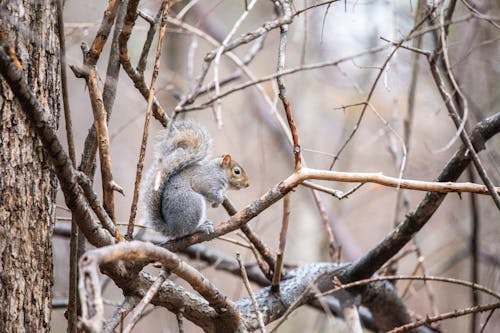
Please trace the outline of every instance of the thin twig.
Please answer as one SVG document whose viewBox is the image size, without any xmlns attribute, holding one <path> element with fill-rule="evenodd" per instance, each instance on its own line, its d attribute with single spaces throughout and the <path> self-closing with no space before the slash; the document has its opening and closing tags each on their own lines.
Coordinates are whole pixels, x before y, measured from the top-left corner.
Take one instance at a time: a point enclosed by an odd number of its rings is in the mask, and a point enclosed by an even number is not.
<svg viewBox="0 0 500 333">
<path fill-rule="evenodd" d="M 317 191 L 321 189 L 315 188 L 311 192 L 313 196 L 314 200 L 319 212 L 321 220 L 322 220 L 324 229 L 326 231 L 328 238 L 328 249 L 329 255 L 332 261 L 336 261 L 338 263 L 340 259 L 340 254 L 339 247 L 335 238 L 329 219 L 328 214 L 321 200 Z"/>
<path fill-rule="evenodd" d="M 453 136 L 445 146 L 437 150 L 438 153 L 445 151 L 451 147 L 461 135 L 465 128 L 465 127 L 469 112 L 468 104 L 467 100 L 463 95 L 451 71 L 451 67 L 449 63 L 447 52 L 447 47 L 446 40 L 447 32 L 444 26 L 441 30 L 441 34 L 439 35 L 441 38 L 437 48 L 442 54 L 442 61 L 440 62 L 443 66 L 448 79 L 452 87 L 456 91 L 452 92 L 453 95 L 458 92 L 457 105 L 458 107 L 458 103 L 462 103 L 462 113 L 455 122 L 457 129 Z M 442 23 L 444 20 L 444 7 L 442 7 L 440 13 L 440 22 Z M 428 60 L 433 55 L 428 55 Z M 461 116 L 461 120 L 459 119 Z"/>
<path fill-rule="evenodd" d="M 297 172 L 302 167 L 301 148 L 297 128 L 292 113 L 292 109 L 289 101 L 286 95 L 286 89 L 282 76 L 277 76 L 276 79 L 279 91 L 279 97 L 282 101 L 292 138 L 293 142 L 293 150 L 295 163 L 294 167 Z M 280 27 L 280 39 L 278 53 L 277 73 L 283 71 L 285 66 L 285 60 L 287 40 L 288 26 L 286 23 Z M 280 3 L 283 11 L 283 17 L 291 16 L 291 7 L 289 2 L 285 0 Z"/>
<path fill-rule="evenodd" d="M 262 314 L 259 309 L 255 296 L 255 295 L 250 285 L 246 271 L 245 267 L 242 262 L 239 253 L 237 253 L 236 256 L 240 269 L 241 276 L 246 289 L 250 297 L 256 314 L 260 329 L 262 333 L 266 333 L 267 331 L 264 324 Z"/>
<path fill-rule="evenodd" d="M 176 112 L 187 112 L 205 109 L 211 107 L 216 100 L 223 98 L 238 91 L 244 90 L 248 87 L 269 81 L 274 80 L 279 76 L 285 76 L 297 73 L 298 72 L 312 70 L 331 66 L 335 66 L 339 64 L 365 55 L 378 53 L 385 50 L 391 46 L 389 43 L 362 51 L 355 54 L 337 59 L 291 68 L 281 71 L 283 72 L 269 74 L 260 78 L 251 79 L 251 81 L 245 82 L 222 93 L 211 98 L 199 105 L 187 106 L 187 104 L 191 104 L 197 96 L 197 94 L 192 94 L 187 97 L 185 101 L 176 106 Z M 403 38 L 395 44 L 403 48 L 402 43 L 406 41 L 436 30 L 440 30 L 440 25 L 436 25 L 428 28 L 419 30 Z M 447 25 L 454 24 L 470 20 L 473 16 L 469 15 L 462 18 L 457 19 L 451 22 L 446 22 Z M 173 20 L 169 17 L 169 22 Z"/>
<path fill-rule="evenodd" d="M 250 243 L 250 248 L 253 254 L 256 261 L 257 265 L 264 276 L 270 281 L 272 279 L 271 270 L 274 268 L 269 266 L 269 264 L 266 264 L 261 257 L 259 252 L 256 248 L 254 244 Z M 239 236 L 243 238 L 243 235 L 239 234 Z"/>
<path fill-rule="evenodd" d="M 348 191 L 344 192 L 314 183 L 310 181 L 305 181 L 300 185 L 325 193 L 329 194 L 340 200 L 347 198 L 353 193 L 359 189 L 359 188 L 365 184 L 362 183 L 358 184 Z"/>
<path fill-rule="evenodd" d="M 271 270 L 275 266 L 275 259 L 272 255 L 270 249 L 248 225 L 241 226 L 241 230 L 266 262 Z M 223 206 L 226 210 L 231 217 L 238 212 L 230 200 L 226 196 L 223 202 Z M 269 275 L 268 270 L 267 272 L 263 271 L 264 275 Z"/>
<path fill-rule="evenodd" d="M 71 113 L 70 108 L 68 95 L 67 72 L 66 52 L 64 28 L 63 9 L 63 0 L 57 0 L 56 2 L 58 14 L 58 25 L 59 29 L 58 31 L 60 46 L 61 75 L 61 81 L 62 95 L 64 110 L 64 114 L 66 134 L 67 141 L 68 147 L 68 153 L 74 167 L 76 164 L 76 157 L 75 146 L 73 136 L 73 130 Z"/>
<path fill-rule="evenodd" d="M 242 64 L 246 66 L 250 64 L 257 55 L 262 48 L 263 48 L 265 37 L 264 35 L 256 40 L 251 48 L 247 54 L 243 59 Z M 221 87 L 230 83 L 240 78 L 243 70 L 240 68 L 224 79 L 220 79 L 219 83 Z M 200 88 L 198 92 L 197 97 L 199 97 L 205 94 L 214 90 L 215 86 L 213 81 Z"/>
<path fill-rule="evenodd" d="M 232 40 L 225 48 L 223 52 L 231 51 L 236 48 L 242 45 L 247 44 L 265 35 L 270 31 L 278 28 L 286 24 L 292 23 L 293 19 L 291 10 L 289 13 L 285 13 L 285 15 L 274 20 L 269 22 L 264 23 L 262 26 L 251 32 L 246 33 Z M 212 61 L 216 56 L 218 49 L 216 49 L 208 53 L 205 57 L 205 61 Z"/>
<path fill-rule="evenodd" d="M 307 44 L 308 38 L 307 40 L 308 34 L 308 15 L 307 11 L 304 15 L 304 24 L 302 30 L 303 28 L 303 36 L 301 52 L 300 59 L 300 64 L 302 67 L 305 63 Z M 307 8 L 307 0 L 304 0 L 304 7 Z"/>
<path fill-rule="evenodd" d="M 342 290 L 365 285 L 375 282 L 388 281 L 408 280 L 419 281 L 429 281 L 442 282 L 459 285 L 465 286 L 473 289 L 481 291 L 500 300 L 500 295 L 494 291 L 481 285 L 467 281 L 457 279 L 440 277 L 432 276 L 417 276 L 394 275 L 390 276 L 384 276 L 364 279 L 349 283 L 339 285 L 333 289 L 322 293 L 322 297 Z"/>
<path fill-rule="evenodd" d="M 64 113 L 66 136 L 68 147 L 68 153 L 74 168 L 76 165 L 76 155 L 73 134 L 73 130 L 71 112 L 69 103 L 67 82 L 65 34 L 64 33 L 64 20 L 63 15 L 64 11 L 63 4 L 63 0 L 56 0 L 58 19 L 58 32 L 60 47 L 61 79 L 61 84 Z M 77 268 L 79 255 L 78 252 L 78 240 L 79 236 L 77 223 L 72 219 L 71 225 L 70 248 L 69 278 L 68 297 L 68 333 L 77 333 L 78 303 L 78 290 L 77 281 L 78 275 Z"/>
<path fill-rule="evenodd" d="M 413 247 L 409 247 L 409 248 L 402 251 L 395 256 L 393 257 L 384 264 L 380 269 L 378 273 L 381 275 L 389 275 L 386 273 L 390 268 L 392 266 L 400 260 L 409 255 L 415 252 L 415 248 Z"/>
<path fill-rule="evenodd" d="M 162 271 L 148 290 L 137 306 L 133 309 L 132 316 L 129 323 L 121 333 L 130 333 L 140 319 L 145 308 L 149 303 L 153 297 L 154 297 L 161 285 L 166 279 L 168 274 L 164 271 Z"/>
<path fill-rule="evenodd" d="M 406 147 L 407 155 L 410 148 L 410 141 L 412 133 L 414 116 L 415 100 L 419 71 L 419 54 L 415 53 L 412 57 L 412 69 L 411 78 L 408 95 L 408 105 L 403 122 L 403 132 L 404 146 Z M 399 222 L 399 218 L 401 210 L 409 205 L 408 200 L 403 191 L 397 191 L 393 225 L 396 226 Z M 415 25 L 423 18 L 426 7 L 426 0 L 418 0 L 415 16 Z M 420 49 L 422 45 L 423 36 L 419 36 L 412 40 L 412 47 Z M 404 176 L 405 168 L 401 167 L 401 175 Z"/>
<path fill-rule="evenodd" d="M 279 241 L 279 245 L 276 256 L 277 260 L 275 265 L 274 270 L 272 281 L 272 285 L 271 289 L 276 292 L 279 292 L 279 284 L 281 280 L 281 275 L 285 248 L 286 244 L 288 227 L 289 223 L 290 209 L 290 196 L 288 193 L 283 199 L 283 215 Z"/>
<path fill-rule="evenodd" d="M 183 18 L 191 8 L 192 8 L 200 1 L 198 0 L 192 0 L 184 6 L 179 12 L 176 17 L 180 20 L 184 19 Z"/>
<path fill-rule="evenodd" d="M 304 298 L 316 298 L 322 294 L 318 292 L 318 288 L 315 286 L 316 280 L 313 280 L 304 290 L 288 307 L 285 312 L 276 322 L 276 324 L 270 332 L 271 333 L 276 332 L 279 327 L 286 321 L 291 313 L 299 306 L 304 302 Z"/>
<path fill-rule="evenodd" d="M 415 266 L 414 270 L 411 275 L 416 275 L 419 271 L 423 276 L 427 276 L 426 270 L 424 264 L 424 257 L 422 253 L 418 244 L 417 240 L 414 238 L 412 241 L 414 245 L 415 250 L 415 254 L 417 258 L 417 262 Z M 435 303 L 435 298 L 434 293 L 430 284 L 426 283 L 425 279 L 423 284 L 427 295 L 428 296 L 432 313 L 434 315 L 438 314 L 438 309 Z M 409 280 L 401 295 L 403 299 L 412 286 L 412 285 L 415 280 Z"/>
<path fill-rule="evenodd" d="M 435 316 L 430 317 L 426 317 L 425 319 L 401 326 L 389 331 L 388 333 L 400 333 L 409 331 L 413 329 L 424 325 L 428 325 L 434 322 L 441 321 L 446 319 L 455 318 L 473 313 L 483 312 L 496 309 L 500 307 L 500 302 L 489 304 L 486 305 L 477 306 L 445 313 Z"/>
<path fill-rule="evenodd" d="M 249 249 L 252 249 L 252 246 L 248 244 L 246 244 L 231 238 L 220 236 L 222 237 L 218 237 L 217 239 L 239 246 Z"/>
<path fill-rule="evenodd" d="M 415 249 L 415 253 L 417 258 L 417 262 L 411 275 L 411 276 L 415 276 L 419 270 L 423 276 L 427 276 L 426 273 L 425 267 L 423 263 L 424 262 L 424 258 L 421 252 L 417 242 L 414 238 L 413 240 Z M 423 284 L 430 302 L 431 310 L 433 315 L 438 314 L 438 310 L 435 304 L 435 300 L 434 293 L 430 285 L 429 285 L 425 279 Z M 402 294 L 401 292 L 401 297 L 404 298 L 413 286 L 413 282 L 417 280 L 410 279 L 404 288 Z"/>
<path fill-rule="evenodd" d="M 434 315 L 438 315 L 438 308 L 435 301 L 436 299 L 434 291 L 431 285 L 431 284 L 426 283 L 426 281 L 424 281 L 424 287 L 430 304 L 431 310 Z M 413 242 L 415 246 L 417 258 L 417 264 L 419 267 L 421 274 L 425 276 L 427 275 L 427 271 L 424 263 L 425 259 L 419 246 L 416 237 L 415 239 L 414 237 Z"/>
<path fill-rule="evenodd" d="M 488 323 L 492 316 L 495 311 L 495 309 L 492 309 L 489 313 L 480 330 L 480 333 L 483 333 Z"/>
<path fill-rule="evenodd" d="M 276 261 L 271 280 L 271 291 L 279 293 L 280 291 L 280 282 L 282 278 L 282 272 L 283 266 L 284 254 L 278 249 L 276 253 Z"/>
<path fill-rule="evenodd" d="M 487 16 L 481 13 L 465 0 L 461 0 L 462 3 L 475 15 L 489 22 L 491 25 L 500 30 L 500 25 L 499 25 L 493 20 Z"/>
<path fill-rule="evenodd" d="M 431 73 L 434 79 L 451 117 L 458 129 L 458 132 L 464 144 L 469 151 L 473 162 L 480 177 L 486 186 L 491 192 L 491 197 L 498 209 L 500 210 L 500 195 L 494 190 L 494 186 L 491 180 L 488 176 L 470 140 L 469 136 L 464 129 L 467 115 L 467 100 L 461 91 L 451 71 L 447 53 L 446 40 L 446 30 L 444 27 L 444 18 L 443 11 L 441 11 L 440 19 L 442 24 L 439 49 L 434 52 L 434 54 L 428 58 L 431 65 Z M 445 66 L 444 65 L 446 73 L 454 89 L 459 94 L 464 111 L 461 119 L 454 103 L 446 90 L 437 66 L 438 54 L 438 50 L 441 50 Z"/>
<path fill-rule="evenodd" d="M 355 124 L 347 138 L 335 154 L 329 168 L 331 170 L 342 153 L 357 132 L 365 113 L 367 108 L 370 103 L 371 98 L 373 95 L 378 82 L 382 76 L 385 69 L 389 62 L 395 54 L 402 42 L 395 46 L 382 65 L 378 72 L 376 77 L 364 102 L 361 112 Z"/>
<path fill-rule="evenodd" d="M 334 3 L 340 0 L 328 0 L 326 1 L 320 2 L 309 6 L 305 5 L 305 7 L 301 9 L 294 12 L 293 16 L 297 16 L 305 12 L 315 8 L 325 6 L 325 5 L 329 6 Z"/>
<path fill-rule="evenodd" d="M 176 313 L 176 318 L 178 326 L 178 333 L 184 333 L 183 316 L 182 311 L 180 311 Z"/>
<path fill-rule="evenodd" d="M 92 183 L 88 177 L 82 172 L 76 171 L 76 177 L 79 185 L 80 185 L 89 204 L 104 228 L 104 229 L 108 230 L 110 234 L 116 237 L 119 233 L 118 228 L 117 230 L 115 223 L 111 219 L 101 204 L 97 195 L 93 190 Z M 117 240 L 121 240 L 118 237 Z"/>
<path fill-rule="evenodd" d="M 244 11 L 239 18 L 235 23 L 232 28 L 226 36 L 221 45 L 217 51 L 214 60 L 214 78 L 213 80 L 215 88 L 215 94 L 218 95 L 220 94 L 219 76 L 219 71 L 221 55 L 225 50 L 229 42 L 235 33 L 236 31 L 246 18 L 253 7 L 258 0 L 253 0 L 246 7 Z M 219 128 L 222 127 L 221 108 L 221 104 L 219 100 L 215 105 L 215 117 Z"/>
<path fill-rule="evenodd" d="M 134 69 L 131 63 L 127 45 L 134 25 L 138 15 L 137 13 L 139 0 L 129 0 L 127 8 L 127 13 L 125 17 L 123 27 L 119 37 L 119 42 L 120 60 L 124 70 L 133 82 L 135 86 L 144 98 L 147 100 L 149 99 L 149 89 L 144 80 L 144 76 Z M 168 117 L 158 101 L 154 96 L 152 110 L 155 117 L 165 128 L 169 121 Z"/>
<path fill-rule="evenodd" d="M 196 98 L 207 91 L 203 89 L 212 89 L 213 83 L 201 89 L 201 83 L 208 72 L 210 61 L 205 58 L 205 61 L 202 74 L 198 78 L 196 86 L 192 89 L 191 93 L 182 99 L 175 108 L 175 112 L 173 118 L 175 119 L 180 112 L 184 112 L 186 108 L 186 105 L 193 103 Z M 246 64 L 251 61 L 261 47 L 262 47 L 263 37 L 260 37 L 255 43 L 247 56 L 243 61 L 232 52 L 225 52 L 226 56 L 252 81 L 256 81 L 256 78 Z M 219 42 L 199 29 L 176 19 L 176 18 L 169 17 L 168 19 L 169 23 L 185 29 L 202 38 L 214 46 L 218 48 L 222 45 Z M 268 105 L 268 109 L 276 119 L 283 131 L 287 134 L 287 138 L 292 141 L 286 130 L 287 126 L 276 110 L 276 106 L 271 100 L 262 85 L 257 83 L 256 88 L 264 101 Z"/>
<path fill-rule="evenodd" d="M 123 319 L 129 312 L 133 310 L 135 306 L 139 303 L 140 299 L 139 297 L 126 296 L 121 305 L 115 309 L 111 318 L 106 321 L 104 325 L 103 332 L 106 333 L 114 333 L 117 326 L 121 323 L 123 323 Z M 123 328 L 119 330 L 122 332 Z"/>
<path fill-rule="evenodd" d="M 136 70 L 142 77 L 146 68 L 148 55 L 159 23 L 162 18 L 162 9 L 160 8 L 155 18 L 151 20 L 148 20 L 149 25 L 150 24 L 143 47 L 141 53 Z M 143 12 L 144 11 L 139 11 L 139 15 L 144 18 L 148 15 Z"/>
<path fill-rule="evenodd" d="M 155 61 L 152 75 L 148 95 L 148 103 L 145 118 L 140 151 L 137 166 L 134 191 L 128 227 L 126 237 L 129 240 L 133 238 L 134 224 L 137 211 L 137 206 L 139 195 L 140 186 L 143 168 L 149 130 L 149 124 L 155 93 L 155 86 L 159 71 L 162 47 L 166 30 L 166 22 L 165 18 L 169 9 L 169 5 L 170 1 L 164 0 L 160 8 L 161 14 L 160 18 L 161 22 L 157 45 Z"/>
<path fill-rule="evenodd" d="M 480 237 L 479 239 L 480 231 L 480 218 L 476 195 L 470 194 L 470 203 L 471 229 L 469 245 L 469 249 L 471 257 L 471 281 L 474 283 L 478 283 L 480 278 L 479 273 L 479 259 Z M 478 306 L 480 302 L 479 294 L 473 289 L 471 289 L 471 300 L 473 306 Z M 471 324 L 471 332 L 475 333 L 477 325 L 478 319 L 477 313 L 472 313 Z M 468 176 L 470 181 L 475 181 L 475 176 L 472 167 L 468 167 Z"/>
</svg>

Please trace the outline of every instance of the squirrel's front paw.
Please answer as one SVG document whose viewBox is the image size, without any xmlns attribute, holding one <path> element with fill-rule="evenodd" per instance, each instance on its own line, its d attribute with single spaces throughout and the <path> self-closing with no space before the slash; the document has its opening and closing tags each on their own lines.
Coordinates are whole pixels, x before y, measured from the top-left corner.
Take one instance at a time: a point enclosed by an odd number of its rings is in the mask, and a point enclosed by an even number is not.
<svg viewBox="0 0 500 333">
<path fill-rule="evenodd" d="M 199 232 L 209 234 L 214 232 L 214 228 L 212 222 L 207 220 L 199 226 L 198 227 L 196 230 L 196 232 Z"/>
<path fill-rule="evenodd" d="M 220 206 L 220 203 L 216 202 L 213 202 L 211 205 L 212 208 L 216 208 Z"/>
</svg>

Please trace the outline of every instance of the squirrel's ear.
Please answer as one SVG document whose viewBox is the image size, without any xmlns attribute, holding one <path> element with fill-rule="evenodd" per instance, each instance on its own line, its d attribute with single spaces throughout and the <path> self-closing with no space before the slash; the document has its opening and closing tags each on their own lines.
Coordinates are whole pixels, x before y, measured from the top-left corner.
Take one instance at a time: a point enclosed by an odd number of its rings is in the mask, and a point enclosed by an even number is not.
<svg viewBox="0 0 500 333">
<path fill-rule="evenodd" d="M 224 168 L 230 167 L 229 166 L 231 162 L 231 158 L 230 154 L 226 154 L 222 155 L 221 167 Z"/>
</svg>

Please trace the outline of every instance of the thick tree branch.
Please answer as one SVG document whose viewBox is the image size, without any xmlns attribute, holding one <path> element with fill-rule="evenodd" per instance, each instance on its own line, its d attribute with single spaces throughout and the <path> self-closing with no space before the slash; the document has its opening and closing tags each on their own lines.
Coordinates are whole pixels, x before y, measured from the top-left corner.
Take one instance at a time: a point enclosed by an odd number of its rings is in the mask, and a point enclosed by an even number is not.
<svg viewBox="0 0 500 333">
<path fill-rule="evenodd" d="M 420 229 L 426 224 L 445 198 L 447 193 L 429 192 L 416 208 L 416 210 L 408 215 L 404 222 L 399 225 L 382 241 L 365 255 L 354 263 L 349 270 L 349 280 L 352 281 L 370 277 L 388 260 L 403 248 Z M 500 112 L 492 116 L 485 119 L 476 125 L 471 134 L 471 141 L 476 151 L 479 152 L 485 148 L 485 142 L 500 131 Z M 471 161 L 472 157 L 465 146 L 462 146 L 447 164 L 438 177 L 438 182 L 451 182 L 456 181 Z"/>
<path fill-rule="evenodd" d="M 209 305 L 217 312 L 224 324 L 235 329 L 241 325 L 239 315 L 233 303 L 224 296 L 213 284 L 194 268 L 188 264 L 182 261 L 173 253 L 152 244 L 138 241 L 133 241 L 129 242 L 124 242 L 110 246 L 104 247 L 86 252 L 80 261 L 81 281 L 90 276 L 90 281 L 96 280 L 93 276 L 98 274 L 98 267 L 102 268 L 109 264 L 113 265 L 119 261 L 124 260 L 131 263 L 140 263 L 144 264 L 159 261 L 165 270 L 178 276 L 190 284 L 202 297 L 206 299 Z M 93 294 L 89 295 L 98 300 L 100 296 L 100 285 L 92 282 L 92 288 L 87 285 L 86 290 L 91 290 Z M 95 321 L 93 317 L 85 318 L 88 322 L 100 321 L 102 326 L 102 318 L 97 314 Z M 82 295 L 82 305 L 86 304 L 85 297 Z M 152 287 L 148 285 L 148 290 Z"/>
</svg>

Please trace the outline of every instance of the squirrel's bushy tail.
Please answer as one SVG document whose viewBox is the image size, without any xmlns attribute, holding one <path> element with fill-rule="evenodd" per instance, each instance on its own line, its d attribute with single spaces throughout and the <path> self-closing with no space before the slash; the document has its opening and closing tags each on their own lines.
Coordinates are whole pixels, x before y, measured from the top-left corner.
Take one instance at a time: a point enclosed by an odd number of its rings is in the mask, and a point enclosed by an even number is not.
<svg viewBox="0 0 500 333">
<path fill-rule="evenodd" d="M 171 176 L 177 172 L 184 169 L 189 166 L 206 160 L 209 156 L 212 142 L 209 134 L 204 128 L 190 121 L 177 121 L 166 129 L 162 130 L 157 136 L 154 151 L 154 160 L 153 164 L 143 178 L 140 195 L 143 214 L 143 222 L 150 224 L 164 223 L 161 213 L 162 197 L 164 188 L 166 183 Z"/>
</svg>

